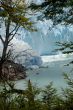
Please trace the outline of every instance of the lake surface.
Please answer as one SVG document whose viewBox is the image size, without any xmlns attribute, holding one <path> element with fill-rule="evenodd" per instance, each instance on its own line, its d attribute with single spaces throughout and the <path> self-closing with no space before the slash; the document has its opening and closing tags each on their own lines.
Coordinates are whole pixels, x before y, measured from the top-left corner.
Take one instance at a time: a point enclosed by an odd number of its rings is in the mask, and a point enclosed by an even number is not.
<svg viewBox="0 0 73 110">
<path fill-rule="evenodd" d="M 68 66 L 64 66 L 70 62 L 70 60 L 63 60 L 65 61 L 60 61 L 50 62 L 48 63 L 48 67 L 39 68 L 32 70 L 28 70 L 27 72 L 27 76 L 26 80 L 24 80 L 16 81 L 15 87 L 19 89 L 24 89 L 26 87 L 27 81 L 28 80 L 30 79 L 33 84 L 35 85 L 35 83 L 38 87 L 43 88 L 47 85 L 49 84 L 49 82 L 53 81 L 54 88 L 55 86 L 59 91 L 62 87 L 65 88 L 67 86 L 66 81 L 65 82 L 63 74 L 66 73 L 70 74 L 71 73 L 72 75 L 73 72 L 71 71 L 73 66 L 73 65 Z"/>
</svg>

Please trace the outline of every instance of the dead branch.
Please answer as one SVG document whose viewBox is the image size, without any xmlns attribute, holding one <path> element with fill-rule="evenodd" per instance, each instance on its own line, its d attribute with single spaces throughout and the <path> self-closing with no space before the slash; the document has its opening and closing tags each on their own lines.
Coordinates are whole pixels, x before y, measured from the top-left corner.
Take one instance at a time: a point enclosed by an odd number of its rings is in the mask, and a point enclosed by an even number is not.
<svg viewBox="0 0 73 110">
<path fill-rule="evenodd" d="M 0 34 L 0 39 L 2 42 L 4 46 L 4 41 L 1 35 Z"/>
</svg>

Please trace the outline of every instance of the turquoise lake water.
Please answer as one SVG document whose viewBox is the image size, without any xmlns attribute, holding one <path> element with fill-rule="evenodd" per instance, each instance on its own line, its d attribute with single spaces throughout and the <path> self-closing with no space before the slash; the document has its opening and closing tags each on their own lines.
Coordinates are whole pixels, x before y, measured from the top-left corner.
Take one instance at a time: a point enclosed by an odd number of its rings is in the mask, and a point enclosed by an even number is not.
<svg viewBox="0 0 73 110">
<path fill-rule="evenodd" d="M 19 89 L 24 89 L 27 83 L 27 79 L 28 81 L 30 79 L 32 83 L 40 88 L 44 88 L 45 86 L 49 84 L 49 82 L 53 81 L 51 82 L 53 82 L 53 86 L 57 88 L 59 91 L 61 88 L 65 88 L 67 85 L 65 80 L 64 79 L 63 73 L 64 74 L 65 73 L 69 74 L 73 74 L 73 71 L 71 71 L 73 67 L 73 65 L 68 66 L 64 66 L 70 62 L 70 60 L 66 60 L 64 61 L 57 61 L 48 63 L 48 67 L 44 68 L 45 67 L 41 68 L 40 68 L 32 70 L 28 70 L 27 73 L 27 78 L 24 80 L 16 81 L 15 87 Z"/>
</svg>

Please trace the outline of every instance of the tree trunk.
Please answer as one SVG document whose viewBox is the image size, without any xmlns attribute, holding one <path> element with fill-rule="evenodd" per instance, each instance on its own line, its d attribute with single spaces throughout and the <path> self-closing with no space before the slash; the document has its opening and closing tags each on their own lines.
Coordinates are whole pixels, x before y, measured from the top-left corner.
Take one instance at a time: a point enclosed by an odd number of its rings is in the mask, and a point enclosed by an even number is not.
<svg viewBox="0 0 73 110">
<path fill-rule="evenodd" d="M 1 58 L 0 63 L 0 79 L 2 76 L 2 68 L 4 63 L 7 59 L 7 51 L 9 42 L 10 32 L 9 34 L 10 24 L 10 18 L 8 18 L 6 28 L 6 33 L 5 40 L 3 44 L 3 49 Z"/>
<path fill-rule="evenodd" d="M 2 64 L 0 62 L 0 81 L 2 78 Z"/>
</svg>

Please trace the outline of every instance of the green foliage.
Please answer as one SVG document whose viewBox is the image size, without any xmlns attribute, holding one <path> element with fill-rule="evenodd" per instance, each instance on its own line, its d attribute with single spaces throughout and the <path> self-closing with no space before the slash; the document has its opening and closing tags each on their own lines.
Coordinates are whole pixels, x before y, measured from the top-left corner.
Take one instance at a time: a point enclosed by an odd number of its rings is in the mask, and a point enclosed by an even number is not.
<svg viewBox="0 0 73 110">
<path fill-rule="evenodd" d="M 53 84 L 52 81 L 49 85 L 48 83 L 48 87 L 47 85 L 44 91 L 43 89 L 43 101 L 45 104 L 47 108 L 47 109 L 52 110 L 50 109 L 54 109 L 54 107 L 56 105 L 54 105 L 57 98 L 57 92 L 55 88 L 53 88 Z"/>
<path fill-rule="evenodd" d="M 64 78 L 67 82 L 67 83 L 69 86 L 70 87 L 73 89 L 73 79 L 70 77 L 65 73 L 64 74 Z"/>
<path fill-rule="evenodd" d="M 72 74 L 71 77 L 70 76 L 71 75 L 67 75 L 65 72 L 64 76 L 64 80 L 65 79 L 68 85 L 69 86 L 65 89 L 63 89 L 63 93 L 64 101 L 64 105 L 66 110 L 72 110 L 73 108 L 73 79 L 71 78 L 72 77 Z"/>
<path fill-rule="evenodd" d="M 73 42 L 71 41 L 69 42 L 56 42 L 56 43 L 58 47 L 59 48 L 54 50 L 56 51 L 60 51 L 64 54 L 72 54 L 73 52 Z M 71 61 L 67 64 L 65 65 L 68 66 L 71 64 L 73 64 L 73 61 Z"/>
<path fill-rule="evenodd" d="M 63 91 L 61 96 L 61 94 L 58 95 L 57 90 L 53 87 L 53 83 L 52 82 L 43 89 L 45 90 L 41 90 L 36 87 L 32 86 L 32 84 L 30 80 L 28 82 L 27 87 L 24 91 L 23 89 L 23 92 L 20 92 L 20 90 L 14 91 L 14 89 L 13 91 L 14 87 L 10 85 L 14 85 L 13 84 L 9 82 L 10 83 L 7 83 L 9 85 L 9 89 L 6 84 L 6 83 L 2 83 L 5 85 L 3 87 L 5 88 L 1 91 L 0 92 L 0 110 L 73 110 L 73 80 L 70 78 L 69 77 L 67 74 L 64 74 L 64 77 L 68 83 L 67 82 L 68 86 L 67 88 L 62 90 Z M 42 97 L 40 97 L 40 92 L 42 95 Z"/>
<path fill-rule="evenodd" d="M 44 91 L 43 89 L 43 100 L 48 102 L 50 105 L 51 100 L 52 102 L 53 100 L 56 96 L 56 89 L 52 87 L 53 83 L 52 82 L 47 86 L 46 87 Z"/>
<path fill-rule="evenodd" d="M 73 24 L 73 0 L 44 0 L 46 1 L 41 4 L 42 5 L 31 4 L 31 9 L 35 10 L 39 10 L 40 8 L 40 12 L 42 10 L 46 10 L 44 11 L 41 12 L 45 15 L 43 16 L 48 19 L 52 19 L 54 25 L 58 24 L 59 23 L 64 22 L 66 24 L 71 24 L 69 23 Z M 66 12 L 64 9 L 67 9 L 70 8 L 70 10 Z"/>
<path fill-rule="evenodd" d="M 19 2 L 16 1 L 18 0 L 15 1 L 11 0 L 13 1 L 7 0 L 0 0 L 0 9 L 1 11 L 0 16 L 5 18 L 6 20 L 8 16 L 9 19 L 10 17 L 10 21 L 16 24 L 25 28 L 26 29 L 33 30 L 34 30 L 32 26 L 34 24 L 29 20 L 30 19 L 25 16 L 25 15 L 27 8 L 26 8 L 24 3 L 20 4 L 22 1 L 23 3 L 23 0 L 19 0 Z M 10 2 L 9 3 L 9 1 L 10 1 Z M 31 28 L 32 29 L 30 29 L 30 28 Z"/>
<path fill-rule="evenodd" d="M 65 54 L 72 53 L 73 51 L 73 42 L 71 40 L 69 43 L 65 42 L 64 43 L 58 42 L 56 42 L 57 46 L 59 46 L 59 49 L 56 49 L 56 51 L 61 50 L 59 51 L 63 51 L 61 52 Z"/>
</svg>

